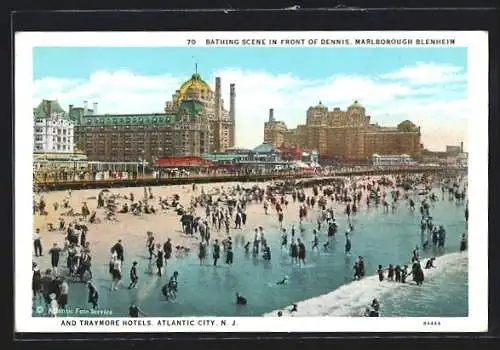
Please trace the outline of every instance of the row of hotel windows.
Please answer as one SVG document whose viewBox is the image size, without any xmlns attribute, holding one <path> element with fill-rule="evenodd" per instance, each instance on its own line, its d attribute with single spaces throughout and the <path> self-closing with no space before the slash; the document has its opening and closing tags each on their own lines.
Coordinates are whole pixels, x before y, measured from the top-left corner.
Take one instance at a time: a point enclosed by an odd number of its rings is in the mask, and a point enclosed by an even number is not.
<svg viewBox="0 0 500 350">
<path fill-rule="evenodd" d="M 55 134 L 71 134 L 71 130 L 68 130 L 68 128 L 52 128 L 52 133 Z M 35 129 L 35 133 L 45 133 L 45 128 L 43 127 L 36 127 Z M 46 131 L 49 132 L 49 130 Z"/>
<path fill-rule="evenodd" d="M 144 121 L 145 122 L 149 124 L 150 122 L 155 123 L 159 123 L 157 122 L 163 123 L 167 122 L 168 124 L 171 120 L 171 117 L 159 117 L 161 118 L 154 117 L 150 119 L 148 118 L 141 118 L 133 117 L 135 118 L 128 117 L 126 118 L 119 118 L 97 119 L 90 119 L 90 118 L 86 120 L 86 124 L 90 125 L 91 124 L 105 124 L 105 122 L 116 124 L 127 124 L 134 123 L 144 124 Z"/>
<path fill-rule="evenodd" d="M 76 130 L 80 130 L 91 131 L 98 129 L 102 130 L 107 129 L 119 130 L 136 129 L 169 129 L 173 128 L 178 129 L 191 129 L 194 127 L 190 124 L 163 124 L 159 125 L 111 125 L 89 126 L 75 126 Z"/>
<path fill-rule="evenodd" d="M 193 137 L 202 139 L 211 135 L 209 134 L 200 133 L 198 134 L 190 132 L 181 132 L 173 133 L 170 132 L 162 134 L 139 133 L 129 134 L 109 134 L 107 135 L 102 133 L 98 134 L 76 135 L 77 138 L 89 140 L 104 139 L 109 140 L 107 139 L 115 140 L 119 139 L 123 140 L 138 139 L 148 139 L 146 140 L 155 139 L 169 139 L 173 136 L 178 137 Z M 226 132 L 223 136 L 228 136 Z"/>
<path fill-rule="evenodd" d="M 67 143 L 65 142 L 72 143 L 72 141 L 71 137 L 65 138 L 67 137 L 53 136 L 52 138 L 52 142 L 59 142 Z M 46 138 L 42 135 L 35 135 L 35 141 L 48 141 L 50 140 L 50 136 Z"/>
<path fill-rule="evenodd" d="M 63 145 L 57 144 L 59 145 L 52 145 L 51 150 L 54 151 L 71 151 L 72 149 L 73 148 L 68 145 Z M 41 151 L 45 149 L 50 149 L 50 147 L 44 147 L 44 145 L 42 144 L 36 144 L 35 147 L 35 149 Z"/>
<path fill-rule="evenodd" d="M 35 121 L 36 124 L 43 124 L 62 125 L 69 125 L 73 124 L 73 123 L 67 120 L 61 119 L 55 119 L 55 118 L 51 120 L 52 119 L 37 118 Z"/>
</svg>

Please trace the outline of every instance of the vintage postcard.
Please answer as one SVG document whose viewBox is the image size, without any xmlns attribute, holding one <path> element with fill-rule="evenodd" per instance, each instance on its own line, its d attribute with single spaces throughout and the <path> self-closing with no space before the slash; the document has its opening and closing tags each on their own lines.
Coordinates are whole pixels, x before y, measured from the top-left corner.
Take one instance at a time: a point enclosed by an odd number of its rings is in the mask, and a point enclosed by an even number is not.
<svg viewBox="0 0 500 350">
<path fill-rule="evenodd" d="M 15 34 L 15 329 L 19 332 L 486 332 L 488 325 L 488 127 L 488 35 L 483 32 L 174 32 L 169 33 L 56 32 Z"/>
</svg>

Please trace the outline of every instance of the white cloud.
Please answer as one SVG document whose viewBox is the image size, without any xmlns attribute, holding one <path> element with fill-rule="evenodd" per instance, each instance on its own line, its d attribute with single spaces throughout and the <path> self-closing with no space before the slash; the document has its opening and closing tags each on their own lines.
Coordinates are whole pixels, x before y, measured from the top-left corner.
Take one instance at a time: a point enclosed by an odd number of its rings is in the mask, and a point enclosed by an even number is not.
<svg viewBox="0 0 500 350">
<path fill-rule="evenodd" d="M 417 63 L 416 65 L 409 67 L 405 67 L 395 72 L 381 75 L 380 77 L 384 79 L 393 79 L 406 81 L 410 84 L 417 85 L 435 84 L 437 83 L 441 84 L 449 82 L 456 82 L 463 81 L 467 78 L 464 72 L 464 68 L 447 64 L 423 63 Z"/>
<path fill-rule="evenodd" d="M 247 147 L 258 145 L 263 139 L 263 124 L 268 118 L 269 108 L 275 108 L 275 118 L 285 121 L 290 128 L 305 122 L 307 108 L 320 102 L 330 108 L 337 107 L 344 109 L 356 99 L 363 104 L 374 122 L 378 122 L 382 125 L 394 125 L 407 119 L 422 127 L 424 145 L 430 149 L 441 150 L 448 144 L 456 144 L 462 141 L 467 142 L 467 118 L 472 112 L 466 97 L 466 87 L 463 80 L 453 77 L 463 71 L 460 67 L 445 66 L 440 71 L 435 64 L 419 64 L 414 67 L 408 67 L 396 72 L 379 77 L 338 75 L 321 80 L 303 80 L 291 74 L 273 74 L 262 71 L 249 71 L 236 68 L 221 69 L 205 79 L 213 88 L 215 76 L 220 76 L 222 81 L 222 92 L 226 108 L 229 108 L 229 83 L 236 83 L 236 139 L 238 146 Z M 173 93 L 189 77 L 168 75 L 154 76 L 143 76 L 122 70 L 114 72 L 96 72 L 86 80 L 59 79 L 48 77 L 35 81 L 33 105 L 37 105 L 42 98 L 58 99 L 64 107 L 70 104 L 81 106 L 84 100 L 99 103 L 99 113 L 139 113 L 162 112 L 165 101 L 170 100 Z"/>
</svg>

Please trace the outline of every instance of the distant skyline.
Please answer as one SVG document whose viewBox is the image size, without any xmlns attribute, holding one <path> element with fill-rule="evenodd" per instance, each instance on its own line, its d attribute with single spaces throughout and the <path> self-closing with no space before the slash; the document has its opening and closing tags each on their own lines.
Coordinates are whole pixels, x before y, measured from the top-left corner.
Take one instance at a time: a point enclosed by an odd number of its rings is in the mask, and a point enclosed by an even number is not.
<svg viewBox="0 0 500 350">
<path fill-rule="evenodd" d="M 356 99 L 362 104 L 374 122 L 384 126 L 394 126 L 407 119 L 422 127 L 422 140 L 424 147 L 436 151 L 443 151 L 447 145 L 459 145 L 462 140 L 467 150 L 467 120 L 473 112 L 467 98 L 467 48 L 461 48 L 218 48 L 137 48 L 42 47 L 34 49 L 34 80 L 33 107 L 43 99 L 57 99 L 66 110 L 69 104 L 81 106 L 86 99 L 89 103 L 98 102 L 99 113 L 161 113 L 166 101 L 170 100 L 176 89 L 194 73 L 196 61 L 201 77 L 214 89 L 215 76 L 221 76 L 224 106 L 229 110 L 229 83 L 236 83 L 236 145 L 240 147 L 253 147 L 263 142 L 263 124 L 268 118 L 268 110 L 274 107 L 276 119 L 284 121 L 290 129 L 305 122 L 307 108 L 321 102 L 329 108 L 339 107 L 343 110 Z"/>
</svg>

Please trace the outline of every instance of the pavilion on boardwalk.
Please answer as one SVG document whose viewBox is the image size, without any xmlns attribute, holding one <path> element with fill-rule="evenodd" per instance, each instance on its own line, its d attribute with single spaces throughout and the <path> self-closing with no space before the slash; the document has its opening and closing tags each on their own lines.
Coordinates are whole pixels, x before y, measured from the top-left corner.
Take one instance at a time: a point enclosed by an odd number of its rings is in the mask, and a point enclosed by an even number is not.
<svg viewBox="0 0 500 350">
<path fill-rule="evenodd" d="M 288 171 L 295 169 L 288 160 L 282 160 L 280 151 L 268 144 L 264 143 L 252 149 L 247 149 L 237 148 L 229 149 L 224 152 L 208 153 L 204 153 L 200 156 L 168 156 L 157 159 L 153 165 L 158 174 L 177 175 L 197 173 L 201 175 L 226 173 L 237 174 L 255 174 L 267 172 Z"/>
</svg>

